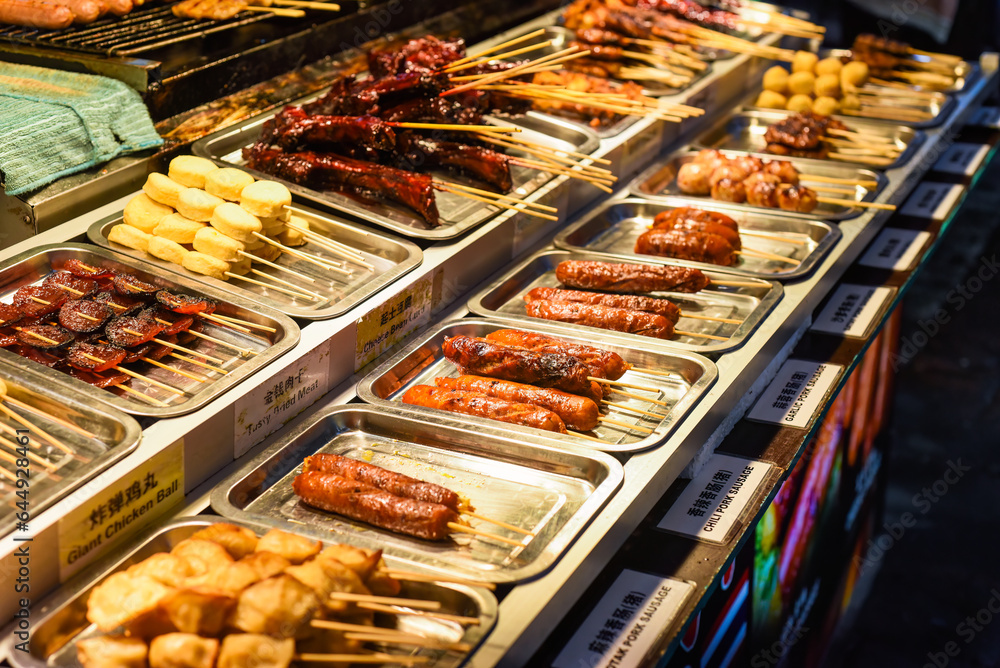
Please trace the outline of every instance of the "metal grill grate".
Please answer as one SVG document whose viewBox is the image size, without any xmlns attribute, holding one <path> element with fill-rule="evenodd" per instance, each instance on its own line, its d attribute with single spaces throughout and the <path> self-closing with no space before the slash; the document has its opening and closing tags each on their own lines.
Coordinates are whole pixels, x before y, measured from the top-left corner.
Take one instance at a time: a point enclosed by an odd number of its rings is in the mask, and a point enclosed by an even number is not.
<svg viewBox="0 0 1000 668">
<path fill-rule="evenodd" d="M 13 26 L 0 28 L 0 40 L 35 46 L 50 47 L 108 56 L 133 56 L 178 43 L 201 38 L 210 35 L 268 19 L 273 15 L 266 12 L 244 12 L 229 20 L 215 21 L 180 18 L 173 15 L 170 8 L 161 6 L 140 8 L 121 18 L 103 19 L 88 25 L 53 31 Z"/>
</svg>

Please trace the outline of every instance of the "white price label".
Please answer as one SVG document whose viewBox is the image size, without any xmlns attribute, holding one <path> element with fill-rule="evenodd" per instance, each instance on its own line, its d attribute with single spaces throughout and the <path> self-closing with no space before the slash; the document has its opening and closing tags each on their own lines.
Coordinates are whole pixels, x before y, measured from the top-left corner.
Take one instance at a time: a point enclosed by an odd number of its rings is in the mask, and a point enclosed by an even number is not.
<svg viewBox="0 0 1000 668">
<path fill-rule="evenodd" d="M 715 454 L 697 477 L 690 482 L 658 524 L 657 528 L 697 539 L 723 544 L 749 502 L 753 498 L 772 466 L 766 462 L 727 455 Z"/>
<path fill-rule="evenodd" d="M 434 277 L 426 276 L 418 280 L 394 297 L 389 299 L 360 318 L 357 322 L 355 360 L 354 370 L 357 371 L 430 320 L 434 290 Z"/>
<path fill-rule="evenodd" d="M 748 419 L 777 424 L 790 427 L 805 428 L 844 368 L 839 365 L 790 359 L 781 368 L 747 415 Z"/>
<path fill-rule="evenodd" d="M 963 185 L 935 182 L 923 182 L 916 188 L 899 211 L 899 215 L 911 217 L 941 221 L 947 217 L 958 201 L 965 189 Z"/>
<path fill-rule="evenodd" d="M 553 662 L 554 668 L 634 668 L 645 664 L 645 655 L 659 637 L 669 629 L 684 602 L 694 590 L 694 585 L 687 582 L 626 569 L 616 579 Z"/>
<path fill-rule="evenodd" d="M 898 228 L 884 228 L 876 239 L 858 262 L 858 264 L 871 267 L 899 271 L 910 269 L 913 265 L 919 253 L 931 236 L 929 232 L 910 230 Z"/>
<path fill-rule="evenodd" d="M 992 128 L 995 129 L 1000 129 L 1000 107 L 985 106 L 978 109 L 972 116 L 967 125 L 971 126 Z"/>
<path fill-rule="evenodd" d="M 972 176 L 982 164 L 990 149 L 988 144 L 961 142 L 956 142 L 940 157 L 933 167 L 933 171 L 950 174 Z"/>
<path fill-rule="evenodd" d="M 238 399 L 235 405 L 234 448 L 234 458 L 238 458 L 311 405 L 330 390 L 329 371 L 329 345 L 315 349 L 269 380 L 264 382 Z"/>
<path fill-rule="evenodd" d="M 891 288 L 848 284 L 841 284 L 816 318 L 811 328 L 814 331 L 822 332 L 851 337 L 863 337 L 868 331 L 876 316 L 893 292 Z"/>
</svg>

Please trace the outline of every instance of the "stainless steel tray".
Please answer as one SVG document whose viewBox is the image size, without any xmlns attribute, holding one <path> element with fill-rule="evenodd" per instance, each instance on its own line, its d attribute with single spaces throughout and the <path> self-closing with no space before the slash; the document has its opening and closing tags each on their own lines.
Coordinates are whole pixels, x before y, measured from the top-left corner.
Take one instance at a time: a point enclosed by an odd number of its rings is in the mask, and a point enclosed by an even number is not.
<svg viewBox="0 0 1000 668">
<path fill-rule="evenodd" d="M 39 427 L 67 448 L 68 452 L 56 446 L 37 433 L 28 433 L 28 447 L 33 455 L 49 463 L 47 467 L 36 461 L 29 461 L 28 480 L 30 485 L 29 514 L 34 517 L 85 482 L 132 452 L 138 445 L 142 435 L 140 425 L 131 417 L 113 408 L 87 401 L 70 393 L 60 392 L 49 383 L 47 378 L 34 370 L 10 365 L 4 360 L 0 360 L 0 379 L 6 386 L 6 396 L 35 408 L 37 411 L 28 410 L 7 401 L 5 407 Z M 0 479 L 0 537 L 6 535 L 15 527 L 18 508 L 17 483 L 5 474 Z M 94 435 L 89 437 L 51 420 L 47 415 L 52 415 Z M 24 425 L 4 415 L 0 421 L 15 430 L 24 429 Z M 3 461 L 0 465 L 6 472 L 14 474 L 14 464 Z M 12 442 L 16 436 L 6 432 L 3 437 Z"/>
<path fill-rule="evenodd" d="M 320 191 L 286 182 L 294 196 L 314 203 L 327 206 L 409 237 L 433 240 L 454 238 L 506 210 L 491 205 L 460 197 L 448 192 L 435 192 L 441 221 L 441 226 L 432 228 L 414 211 L 402 205 L 390 202 L 363 201 L 337 191 Z M 257 141 L 262 124 L 278 112 L 271 112 L 247 120 L 204 137 L 192 146 L 193 153 L 220 163 L 243 168 L 258 178 L 280 180 L 275 177 L 245 168 L 241 150 Z M 519 138 L 535 142 L 550 148 L 588 154 L 599 147 L 599 138 L 580 125 L 548 116 L 530 114 L 517 119 L 517 126 L 522 129 Z M 550 174 L 518 166 L 511 166 L 514 188 L 509 195 L 526 197 L 553 178 Z M 434 171 L 434 175 L 449 181 L 482 188 L 482 183 L 452 173 Z M 513 124 L 507 120 L 492 119 L 495 124 L 507 126 Z"/>
<path fill-rule="evenodd" d="M 61 268 L 67 259 L 75 258 L 92 265 L 127 272 L 144 281 L 175 291 L 206 296 L 218 301 L 216 313 L 274 328 L 274 333 L 262 331 L 253 336 L 203 320 L 203 333 L 254 351 L 256 355 L 245 359 L 237 352 L 202 339 L 196 339 L 185 346 L 203 356 L 207 355 L 225 362 L 219 365 L 228 372 L 225 376 L 170 356 L 164 357 L 162 363 L 209 380 L 202 383 L 144 363 L 141 373 L 185 392 L 183 397 L 133 378 L 128 385 L 168 405 L 156 406 L 130 394 L 119 395 L 107 389 L 96 388 L 63 372 L 45 367 L 5 349 L 0 350 L 0 358 L 17 368 L 35 370 L 64 393 L 80 395 L 85 401 L 97 402 L 131 414 L 158 417 L 173 417 L 198 409 L 291 349 L 299 341 L 300 329 L 290 318 L 260 304 L 191 280 L 178 274 L 168 274 L 158 267 L 115 252 L 84 244 L 65 243 L 43 246 L 17 255 L 0 264 L 0 301 L 9 302 L 13 293 L 22 286 L 40 282 L 53 269 Z"/>
<path fill-rule="evenodd" d="M 474 313 L 533 328 L 538 327 L 554 328 L 591 341 L 628 347 L 639 345 L 661 350 L 687 350 L 705 354 L 724 352 L 740 347 L 780 299 L 784 291 L 779 283 L 755 278 L 746 278 L 714 267 L 703 272 L 713 280 L 734 280 L 754 284 L 754 287 L 727 287 L 711 285 L 698 293 L 656 292 L 648 295 L 668 298 L 680 307 L 683 313 L 740 320 L 740 325 L 680 317 L 678 328 L 688 332 L 729 337 L 722 341 L 679 335 L 668 341 L 644 336 L 534 318 L 525 314 L 523 295 L 535 287 L 564 287 L 555 277 L 555 267 L 564 260 L 593 260 L 607 262 L 621 262 L 623 258 L 601 253 L 575 253 L 563 250 L 546 250 L 533 255 L 474 295 L 468 302 L 468 308 Z M 706 267 L 695 263 L 643 255 L 641 264 Z"/>
<path fill-rule="evenodd" d="M 294 524 L 294 531 L 320 539 L 340 541 L 375 549 L 431 570 L 480 581 L 510 583 L 534 577 L 547 570 L 623 482 L 623 467 L 611 456 L 579 449 L 546 447 L 461 423 L 402 413 L 391 407 L 354 405 L 332 407 L 320 412 L 236 472 L 213 492 L 212 508 L 222 515 L 246 522 L 281 528 Z M 320 452 L 344 455 L 447 487 L 470 501 L 477 513 L 535 533 L 528 537 L 473 518 L 473 526 L 524 543 L 516 547 L 457 533 L 452 541 L 434 542 L 407 537 L 315 509 L 300 502 L 292 490 L 292 481 L 301 471 L 303 457 Z"/>
<path fill-rule="evenodd" d="M 296 214 L 307 220 L 311 229 L 354 248 L 374 267 L 374 271 L 335 255 L 312 241 L 296 249 L 346 264 L 354 273 L 348 277 L 324 270 L 284 252 L 274 263 L 311 277 L 316 282 L 308 282 L 260 263 L 253 264 L 255 269 L 322 296 L 325 301 L 297 298 L 288 294 L 238 280 L 224 281 L 192 272 L 178 265 L 108 241 L 107 235 L 111 228 L 123 220 L 119 213 L 94 223 L 88 230 L 88 237 L 95 244 L 139 259 L 184 276 L 191 280 L 237 294 L 294 317 L 317 320 L 332 318 L 341 315 L 415 268 L 422 262 L 422 251 L 413 242 L 380 232 L 367 231 L 343 221 L 337 221 L 308 208 L 297 207 Z M 259 276 L 251 276 L 256 280 L 268 281 Z"/>
<path fill-rule="evenodd" d="M 466 318 L 437 324 L 373 371 L 359 383 L 357 391 L 361 399 L 389 410 L 449 420 L 486 433 L 504 434 L 526 443 L 555 446 L 570 444 L 608 452 L 632 452 L 659 445 L 716 380 L 718 373 L 713 362 L 698 355 L 610 338 L 595 338 L 593 330 L 550 327 L 538 320 L 511 323 L 500 320 Z M 653 432 L 649 433 L 603 423 L 586 438 L 573 432 L 562 434 L 476 417 L 456 414 L 402 403 L 401 397 L 410 386 L 423 384 L 434 385 L 434 377 L 458 376 L 458 369 L 442 355 L 442 347 L 445 337 L 458 335 L 483 336 L 493 331 L 512 327 L 546 334 L 567 340 L 596 345 L 619 354 L 628 362 L 642 369 L 654 369 L 671 375 L 652 375 L 633 368 L 622 377 L 622 382 L 654 388 L 656 393 L 634 392 L 655 399 L 663 404 L 655 404 L 645 399 L 612 393 L 610 401 L 658 415 L 654 417 L 612 407 L 605 416 Z"/>
<path fill-rule="evenodd" d="M 764 134 L 769 126 L 788 117 L 791 112 L 777 111 L 742 111 L 733 114 L 699 137 L 693 144 L 698 147 L 749 152 L 764 154 L 766 145 Z M 925 140 L 925 133 L 907 126 L 885 122 L 881 123 L 852 117 L 839 117 L 843 122 L 859 132 L 891 140 L 894 146 L 901 151 L 899 157 L 884 169 L 895 168 L 907 162 L 915 151 Z M 852 164 L 845 161 L 830 161 L 834 164 Z M 771 155 L 773 159 L 783 159 L 783 157 Z"/>
<path fill-rule="evenodd" d="M 75 643 L 85 638 L 103 635 L 86 619 L 87 601 L 95 586 L 112 574 L 124 570 L 156 553 L 168 551 L 195 532 L 223 520 L 210 517 L 192 517 L 175 519 L 147 532 L 121 553 L 123 557 L 110 556 L 62 586 L 56 593 L 33 607 L 31 635 L 27 653 L 15 650 L 13 629 L 8 629 L 3 645 L 8 659 L 15 668 L 75 667 L 80 665 L 76 658 Z M 479 618 L 479 624 L 462 627 L 456 623 L 432 617 L 399 615 L 396 628 L 443 641 L 468 643 L 474 648 L 490 633 L 497 617 L 497 602 L 495 597 L 485 589 L 450 583 L 428 583 L 403 581 L 403 597 L 441 601 L 441 613 Z M 453 651 L 423 649 L 413 651 L 414 655 L 427 656 L 433 660 L 423 665 L 445 668 L 456 668 L 464 662 L 466 654 Z M 401 566 L 390 557 L 386 559 L 390 566 Z M 286 529 L 295 532 L 299 527 L 291 526 Z M 393 653 L 402 653 L 398 647 L 393 647 Z"/>
<path fill-rule="evenodd" d="M 739 264 L 727 267 L 697 262 L 689 263 L 704 269 L 721 269 L 735 274 L 780 280 L 798 280 L 809 274 L 842 236 L 838 227 L 824 222 L 752 212 L 728 212 L 737 222 L 741 231 L 766 233 L 767 238 L 743 233 L 740 239 L 745 247 L 798 260 L 798 265 L 746 254 L 740 256 Z M 687 201 L 653 201 L 636 198 L 606 202 L 556 236 L 554 244 L 558 247 L 577 252 L 596 252 L 612 254 L 632 262 L 645 262 L 657 256 L 636 253 L 634 249 L 637 238 L 650 227 L 657 214 L 687 205 Z M 722 212 L 719 208 L 708 206 L 704 210 Z"/>
<path fill-rule="evenodd" d="M 681 166 L 694 159 L 697 151 L 681 151 L 647 168 L 629 186 L 630 193 L 640 197 L 666 198 L 670 197 L 693 206 L 710 205 L 726 211 L 768 212 L 773 215 L 812 219 L 843 220 L 858 216 L 866 210 L 860 207 L 820 203 L 812 213 L 801 213 L 714 200 L 707 196 L 684 195 L 676 185 L 676 176 Z M 872 190 L 856 186 L 854 195 L 831 195 L 823 192 L 819 195 L 859 201 L 873 201 L 888 182 L 883 173 L 847 164 L 833 164 L 829 161 L 797 158 L 781 158 L 794 166 L 799 172 L 818 176 L 846 178 L 858 181 L 875 181 L 879 185 Z M 733 151 L 723 151 L 727 156 L 754 155 L 766 159 L 774 159 L 774 156 Z M 804 185 L 811 185 L 807 179 L 802 179 Z"/>
<path fill-rule="evenodd" d="M 962 92 L 971 83 L 977 79 L 981 72 L 981 68 L 977 62 L 961 61 L 953 68 L 952 72 L 955 78 L 955 84 L 947 88 L 930 88 L 912 84 L 907 86 L 910 90 L 938 92 L 949 94 L 956 94 Z M 818 53 L 820 58 L 830 57 L 851 58 L 851 51 L 847 49 L 821 49 Z M 926 62 L 931 59 L 924 56 L 910 56 L 917 62 Z"/>
</svg>

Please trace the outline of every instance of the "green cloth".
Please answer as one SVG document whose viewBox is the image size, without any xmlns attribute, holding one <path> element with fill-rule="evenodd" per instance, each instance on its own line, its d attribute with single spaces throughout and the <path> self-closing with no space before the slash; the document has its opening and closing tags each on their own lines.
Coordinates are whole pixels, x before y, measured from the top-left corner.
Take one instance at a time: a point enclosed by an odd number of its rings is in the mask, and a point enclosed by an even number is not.
<svg viewBox="0 0 1000 668">
<path fill-rule="evenodd" d="M 119 155 L 162 145 L 162 140 L 155 130 L 146 108 L 139 95 L 124 83 L 106 77 L 68 72 L 19 64 L 0 63 L 0 172 L 7 195 L 16 195 L 34 190 L 59 178 L 103 163 Z"/>
</svg>

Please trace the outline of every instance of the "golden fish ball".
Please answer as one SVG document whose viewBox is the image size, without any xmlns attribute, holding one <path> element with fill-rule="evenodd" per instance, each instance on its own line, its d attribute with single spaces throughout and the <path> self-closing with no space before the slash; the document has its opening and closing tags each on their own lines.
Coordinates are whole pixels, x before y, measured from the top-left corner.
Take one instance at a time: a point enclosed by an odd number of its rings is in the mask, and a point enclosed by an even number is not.
<svg viewBox="0 0 1000 668">
<path fill-rule="evenodd" d="M 814 90 L 817 97 L 832 97 L 837 98 L 841 95 L 840 84 L 840 80 L 838 76 L 833 74 L 829 74 L 816 77 Z"/>
<path fill-rule="evenodd" d="M 144 192 L 132 198 L 126 205 L 123 212 L 123 218 L 124 222 L 147 233 L 151 233 L 158 223 L 166 216 L 174 212 L 173 208 L 155 201 Z"/>
<path fill-rule="evenodd" d="M 851 61 L 844 65 L 840 73 L 842 83 L 857 86 L 861 86 L 865 84 L 869 77 L 869 67 L 865 62 L 857 61 Z"/>
<path fill-rule="evenodd" d="M 185 155 L 176 157 L 170 161 L 168 168 L 168 176 L 173 180 L 185 186 L 193 188 L 204 188 L 207 176 L 220 168 L 210 160 L 195 156 Z"/>
<path fill-rule="evenodd" d="M 828 57 L 818 61 L 814 69 L 814 73 L 818 76 L 833 74 L 834 75 L 839 75 L 843 67 L 843 63 L 839 58 L 833 57 Z"/>
<path fill-rule="evenodd" d="M 852 94 L 844 95 L 840 102 L 841 109 L 852 110 L 859 110 L 861 107 L 861 100 L 859 96 Z"/>
<path fill-rule="evenodd" d="M 815 53 L 807 51 L 796 51 L 793 57 L 791 67 L 792 73 L 804 72 L 813 73 L 815 67 L 819 59 Z"/>
<path fill-rule="evenodd" d="M 206 176 L 204 189 L 211 194 L 231 202 L 238 202 L 243 189 L 255 181 L 254 177 L 242 170 L 235 168 L 221 168 L 211 173 Z"/>
<path fill-rule="evenodd" d="M 793 95 L 802 94 L 807 95 L 813 93 L 815 85 L 816 78 L 811 71 L 794 72 L 789 78 L 788 83 L 788 89 Z"/>
<path fill-rule="evenodd" d="M 813 99 L 808 95 L 801 94 L 792 96 L 788 101 L 787 110 L 799 113 L 812 110 Z"/>
<path fill-rule="evenodd" d="M 814 101 L 811 109 L 813 113 L 825 116 L 829 116 L 835 114 L 839 109 L 839 100 L 833 97 L 821 96 Z"/>
<path fill-rule="evenodd" d="M 788 71 L 784 67 L 778 66 L 774 66 L 765 71 L 763 78 L 763 89 L 779 93 L 785 93 L 787 89 L 788 79 L 790 75 Z"/>
<path fill-rule="evenodd" d="M 768 90 L 764 90 L 759 95 L 756 102 L 756 106 L 764 108 L 775 109 L 785 109 L 787 102 L 786 96 L 777 92 Z"/>
</svg>

